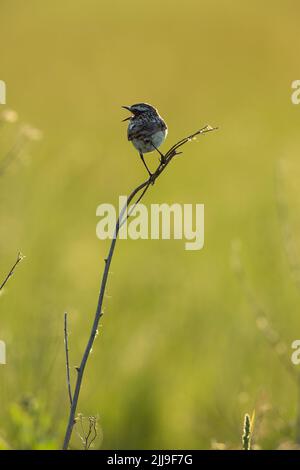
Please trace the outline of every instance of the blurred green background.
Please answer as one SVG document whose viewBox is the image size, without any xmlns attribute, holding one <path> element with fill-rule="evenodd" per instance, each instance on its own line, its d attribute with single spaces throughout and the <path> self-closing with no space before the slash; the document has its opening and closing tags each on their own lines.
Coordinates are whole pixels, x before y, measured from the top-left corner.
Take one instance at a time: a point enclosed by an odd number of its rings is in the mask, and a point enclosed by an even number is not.
<svg viewBox="0 0 300 470">
<path fill-rule="evenodd" d="M 280 185 L 287 201 L 295 241 L 300 235 L 299 144 L 300 107 L 291 104 L 291 81 L 300 79 L 298 50 L 300 4 L 296 1 L 243 2 L 215 0 L 157 1 L 51 0 L 1 0 L 0 59 L 0 79 L 7 83 L 7 106 L 19 112 L 19 122 L 0 127 L 0 159 L 4 158 L 17 137 L 21 123 L 29 123 L 43 132 L 43 140 L 28 143 L 19 157 L 0 178 L 0 280 L 4 278 L 20 249 L 26 256 L 0 297 L 0 337 L 7 345 L 7 366 L 0 366 L 0 448 L 55 448 L 61 445 L 68 414 L 63 337 L 63 312 L 69 312 L 69 339 L 73 381 L 94 315 L 103 263 L 110 242 L 96 239 L 96 208 L 101 202 L 115 203 L 145 178 L 145 170 L 132 146 L 127 141 L 123 106 L 144 100 L 156 106 L 170 127 L 164 151 L 178 139 L 208 123 L 221 129 L 189 144 L 147 195 L 144 203 L 205 203 L 205 248 L 201 251 L 185 251 L 183 241 L 119 241 L 112 267 L 102 323 L 87 369 L 78 410 L 85 416 L 96 415 L 100 418 L 95 448 L 240 448 L 244 412 L 256 412 L 254 443 L 264 449 L 296 444 L 297 388 L 290 373 L 283 368 L 276 352 L 256 325 L 255 314 L 230 262 L 232 246 L 241 245 L 241 258 L 258 304 L 263 304 L 272 325 L 286 344 L 280 358 L 290 364 L 291 342 L 300 337 L 299 291 L 290 272 L 282 226 L 288 222 L 278 215 L 276 178 L 279 160 L 285 163 Z M 147 156 L 148 165 L 155 167 L 157 156 Z M 75 431 L 71 446 L 81 448 Z"/>
</svg>

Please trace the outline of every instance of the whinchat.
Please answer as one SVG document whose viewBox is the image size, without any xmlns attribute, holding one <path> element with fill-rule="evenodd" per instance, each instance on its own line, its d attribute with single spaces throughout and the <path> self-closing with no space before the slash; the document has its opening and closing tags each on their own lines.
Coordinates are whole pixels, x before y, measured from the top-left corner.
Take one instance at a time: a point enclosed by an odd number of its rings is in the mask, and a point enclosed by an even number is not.
<svg viewBox="0 0 300 470">
<path fill-rule="evenodd" d="M 128 140 L 132 142 L 134 146 L 138 151 L 141 158 L 151 178 L 152 175 L 144 159 L 143 154 L 155 151 L 155 150 L 159 153 L 161 158 L 160 161 L 162 165 L 165 163 L 165 158 L 158 148 L 164 141 L 167 135 L 168 129 L 166 124 L 155 108 L 149 104 L 145 103 L 138 103 L 131 106 L 122 106 L 133 114 L 133 115 L 123 120 L 125 121 L 129 120 L 128 131 Z"/>
</svg>

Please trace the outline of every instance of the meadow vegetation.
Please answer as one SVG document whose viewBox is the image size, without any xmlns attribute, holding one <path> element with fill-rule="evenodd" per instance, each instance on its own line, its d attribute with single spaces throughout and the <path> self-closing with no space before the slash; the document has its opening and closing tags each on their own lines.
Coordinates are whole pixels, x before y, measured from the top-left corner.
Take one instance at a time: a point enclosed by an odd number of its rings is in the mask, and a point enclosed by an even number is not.
<svg viewBox="0 0 300 470">
<path fill-rule="evenodd" d="M 88 364 L 78 409 L 78 424 L 70 445 L 77 449 L 85 445 L 81 426 L 88 430 L 97 418 L 97 434 L 92 446 L 104 449 L 194 448 L 209 449 L 240 448 L 244 445 L 263 449 L 296 448 L 300 445 L 299 392 L 298 369 L 290 361 L 292 341 L 300 338 L 299 289 L 297 282 L 297 247 L 300 234 L 299 143 L 300 106 L 291 104 L 291 82 L 299 78 L 299 60 L 294 46 L 298 41 L 300 5 L 294 0 L 243 3 L 223 0 L 151 1 L 151 8 L 137 0 L 111 2 L 91 0 L 62 1 L 8 0 L 1 2 L 1 78 L 7 85 L 7 106 L 0 105 L 0 283 L 4 279 L 20 251 L 26 256 L 0 294 L 0 338 L 7 346 L 7 365 L 0 365 L 0 448 L 61 448 L 69 411 L 69 400 L 65 377 L 64 312 L 68 311 L 70 366 L 73 385 L 95 310 L 103 264 L 109 242 L 96 239 L 96 207 L 103 202 L 117 204 L 119 196 L 127 194 L 145 178 L 145 170 L 132 146 L 127 141 L 122 106 L 145 100 L 157 107 L 169 126 L 169 136 L 161 151 L 192 131 L 209 124 L 219 126 L 219 131 L 189 143 L 183 155 L 175 159 L 144 199 L 143 203 L 205 203 L 205 247 L 199 251 L 186 251 L 181 240 L 119 240 L 109 277 L 101 326 Z M 158 164 L 156 154 L 145 157 L 152 169 Z M 267 337 L 270 331 L 277 335 L 272 344 Z M 295 249 L 288 250 L 292 234 Z"/>
</svg>

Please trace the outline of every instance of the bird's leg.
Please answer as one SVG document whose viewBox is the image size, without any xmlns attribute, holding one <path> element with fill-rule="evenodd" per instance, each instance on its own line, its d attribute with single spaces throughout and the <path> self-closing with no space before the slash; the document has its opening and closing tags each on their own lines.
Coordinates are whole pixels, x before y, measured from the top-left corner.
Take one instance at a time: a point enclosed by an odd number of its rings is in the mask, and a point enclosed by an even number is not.
<svg viewBox="0 0 300 470">
<path fill-rule="evenodd" d="M 144 159 L 143 153 L 140 153 L 140 158 L 141 158 L 144 165 L 147 170 L 148 173 L 151 178 L 153 175 L 150 171 Z"/>
<path fill-rule="evenodd" d="M 152 143 L 152 145 L 159 154 L 160 154 L 161 158 L 160 160 L 161 164 L 163 164 L 164 165 L 166 161 L 165 157 L 159 149 Z"/>
</svg>

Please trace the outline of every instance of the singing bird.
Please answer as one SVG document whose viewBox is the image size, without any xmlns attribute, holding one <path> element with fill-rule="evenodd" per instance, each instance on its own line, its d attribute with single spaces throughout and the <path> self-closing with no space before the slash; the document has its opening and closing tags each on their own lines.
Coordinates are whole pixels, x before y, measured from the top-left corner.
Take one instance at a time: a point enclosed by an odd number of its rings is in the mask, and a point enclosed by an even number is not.
<svg viewBox="0 0 300 470">
<path fill-rule="evenodd" d="M 128 140 L 132 142 L 134 146 L 138 151 L 143 163 L 148 171 L 150 178 L 152 175 L 144 159 L 144 154 L 155 151 L 159 152 L 161 159 L 160 159 L 162 166 L 165 162 L 165 158 L 158 148 L 164 141 L 167 135 L 168 129 L 166 123 L 159 114 L 156 108 L 146 103 L 139 103 L 129 106 L 123 106 L 123 108 L 131 112 L 133 114 L 122 121 L 129 120 L 128 131 Z"/>
</svg>

